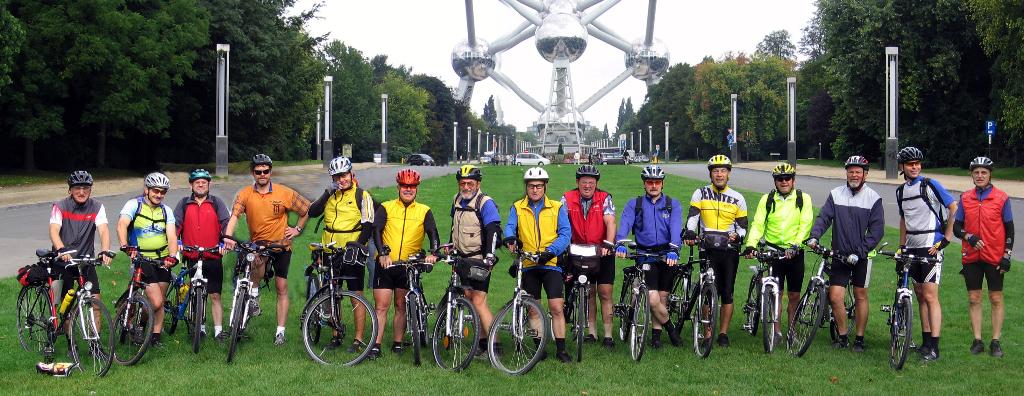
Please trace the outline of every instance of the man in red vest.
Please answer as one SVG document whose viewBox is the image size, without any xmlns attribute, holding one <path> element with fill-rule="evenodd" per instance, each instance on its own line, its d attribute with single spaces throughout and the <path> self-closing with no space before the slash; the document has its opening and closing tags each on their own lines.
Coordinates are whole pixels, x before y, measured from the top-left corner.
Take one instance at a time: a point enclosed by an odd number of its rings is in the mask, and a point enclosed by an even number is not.
<svg viewBox="0 0 1024 396">
<path fill-rule="evenodd" d="M 197 169 L 190 172 L 189 181 L 193 193 L 183 198 L 174 208 L 174 218 L 180 222 L 178 233 L 181 245 L 207 248 L 216 247 L 220 244 L 224 229 L 230 217 L 230 212 L 223 201 L 210 193 L 211 177 L 210 173 L 204 169 Z M 204 252 L 202 274 L 207 280 L 207 289 L 212 303 L 211 310 L 214 323 L 214 335 L 218 341 L 226 340 L 228 335 L 223 330 L 222 324 L 223 310 L 221 300 L 223 277 L 222 255 L 219 250 Z M 199 259 L 198 253 L 191 251 L 182 251 L 183 258 L 191 264 Z M 205 323 L 201 331 L 205 334 Z"/>
<path fill-rule="evenodd" d="M 572 231 L 571 243 L 575 245 L 595 245 L 599 247 L 600 263 L 596 275 L 597 293 L 600 297 L 604 332 L 603 345 L 609 349 L 614 346 L 612 335 L 612 293 L 615 274 L 614 239 L 616 231 L 615 210 L 611 194 L 599 189 L 598 184 L 600 173 L 594 165 L 587 164 L 579 167 L 576 172 L 577 188 L 566 192 L 560 200 L 567 211 Z M 590 333 L 587 337 L 587 341 L 596 341 L 596 308 L 592 308 L 587 314 Z M 596 307 L 596 295 L 590 290 L 590 307 Z M 569 267 L 574 270 L 577 266 L 569 262 Z"/>
<path fill-rule="evenodd" d="M 982 295 L 981 291 L 983 277 L 988 286 L 991 307 L 992 339 L 990 343 L 990 355 L 997 357 L 1004 355 L 999 340 L 1005 315 L 1002 290 L 1004 274 L 1010 270 L 1014 232 L 1014 228 L 1009 198 L 1007 194 L 991 184 L 991 175 L 994 166 L 992 160 L 986 157 L 976 157 L 970 164 L 971 175 L 976 189 L 962 192 L 959 207 L 963 209 L 957 213 L 954 228 L 954 234 L 964 242 L 962 247 L 963 267 L 961 273 L 965 278 L 969 301 L 969 314 L 972 325 L 974 340 L 970 349 L 973 355 L 984 351 L 981 332 L 982 309 L 981 305 Z"/>
</svg>

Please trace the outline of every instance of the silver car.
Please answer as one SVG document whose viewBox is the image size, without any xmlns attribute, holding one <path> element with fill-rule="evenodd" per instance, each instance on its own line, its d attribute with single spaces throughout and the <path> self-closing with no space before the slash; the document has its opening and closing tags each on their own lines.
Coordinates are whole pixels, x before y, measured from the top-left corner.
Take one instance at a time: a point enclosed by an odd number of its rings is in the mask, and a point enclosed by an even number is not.
<svg viewBox="0 0 1024 396">
<path fill-rule="evenodd" d="M 516 165 L 535 166 L 546 165 L 550 165 L 550 160 L 539 155 L 535 153 L 519 153 L 515 155 L 514 164 Z"/>
</svg>

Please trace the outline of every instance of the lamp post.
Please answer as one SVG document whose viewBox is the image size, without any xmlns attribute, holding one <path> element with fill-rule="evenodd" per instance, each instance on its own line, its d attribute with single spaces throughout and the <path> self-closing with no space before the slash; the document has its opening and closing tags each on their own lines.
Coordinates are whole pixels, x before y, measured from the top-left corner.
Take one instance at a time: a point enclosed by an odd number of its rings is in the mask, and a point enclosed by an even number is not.
<svg viewBox="0 0 1024 396">
<path fill-rule="evenodd" d="M 216 51 L 217 63 L 216 96 L 216 127 L 215 150 L 216 172 L 217 176 L 226 177 L 228 174 L 228 133 L 227 110 L 229 101 L 228 90 L 229 80 L 230 48 L 230 44 L 216 44 Z"/>
<path fill-rule="evenodd" d="M 315 150 L 315 160 L 322 160 L 321 143 L 322 112 L 322 109 L 318 107 L 317 110 L 316 127 Z"/>
<path fill-rule="evenodd" d="M 788 103 L 788 118 L 789 139 L 787 143 L 787 157 L 789 162 L 792 166 L 796 166 L 797 158 L 795 136 L 795 93 L 796 77 L 787 77 Z"/>
<path fill-rule="evenodd" d="M 333 76 L 325 76 L 323 80 L 324 93 L 323 112 L 323 124 L 324 132 L 323 139 L 320 150 L 324 168 L 327 169 L 333 153 L 333 143 L 331 138 L 332 100 Z"/>
<path fill-rule="evenodd" d="M 466 150 L 466 155 L 465 157 L 466 163 L 469 163 L 471 152 L 472 138 L 471 140 L 472 127 L 469 125 L 467 125 Z"/>
<path fill-rule="evenodd" d="M 388 94 L 381 94 L 381 99 L 382 117 L 381 121 L 382 125 L 381 134 L 381 164 L 386 164 L 388 161 L 388 149 L 386 135 L 387 128 L 386 125 L 386 121 Z"/>
<path fill-rule="evenodd" d="M 895 179 L 897 175 L 896 155 L 898 148 L 898 101 L 899 95 L 898 66 L 899 51 L 898 47 L 885 47 L 886 63 L 885 67 L 886 79 L 886 131 L 887 131 L 885 161 L 886 179 Z"/>
<path fill-rule="evenodd" d="M 664 161 L 668 162 L 669 158 L 669 130 L 670 124 L 667 120 L 665 123 L 664 121 L 665 135 L 665 144 Z"/>
<path fill-rule="evenodd" d="M 457 161 L 457 140 L 458 122 L 456 121 L 454 122 L 453 131 L 453 147 L 452 156 L 449 162 L 452 162 Z"/>
<path fill-rule="evenodd" d="M 739 162 L 738 153 L 738 145 L 737 118 L 737 104 L 738 94 L 731 94 L 731 104 L 732 126 L 731 130 L 732 138 L 732 142 L 730 155 L 732 162 L 737 163 Z"/>
<path fill-rule="evenodd" d="M 649 125 L 648 128 L 648 155 L 650 155 L 653 151 L 652 146 L 653 148 L 652 126 Z"/>
</svg>

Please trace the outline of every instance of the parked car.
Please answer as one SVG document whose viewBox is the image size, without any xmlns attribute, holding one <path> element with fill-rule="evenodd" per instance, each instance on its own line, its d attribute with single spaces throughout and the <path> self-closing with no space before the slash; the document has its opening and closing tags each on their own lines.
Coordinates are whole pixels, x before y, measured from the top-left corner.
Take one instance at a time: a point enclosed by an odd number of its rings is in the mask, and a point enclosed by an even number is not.
<svg viewBox="0 0 1024 396">
<path fill-rule="evenodd" d="M 425 154 L 410 154 L 406 159 L 406 164 L 410 165 L 433 166 L 435 165 L 435 161 L 429 155 Z"/>
<path fill-rule="evenodd" d="M 551 161 L 535 153 L 517 153 L 514 160 L 514 165 L 538 166 L 541 165 L 549 165 Z"/>
<path fill-rule="evenodd" d="M 611 164 L 627 164 L 626 160 L 623 155 L 622 152 L 617 149 L 610 149 L 606 150 L 600 150 L 593 155 L 592 162 L 596 164 L 606 165 Z"/>
</svg>

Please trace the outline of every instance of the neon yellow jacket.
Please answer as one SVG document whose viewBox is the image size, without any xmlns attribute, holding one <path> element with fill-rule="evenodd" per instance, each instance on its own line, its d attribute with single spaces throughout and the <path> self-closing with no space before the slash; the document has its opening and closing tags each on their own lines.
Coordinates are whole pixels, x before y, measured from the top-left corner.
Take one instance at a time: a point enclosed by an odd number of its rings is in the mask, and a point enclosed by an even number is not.
<svg viewBox="0 0 1024 396">
<path fill-rule="evenodd" d="M 781 194 L 763 194 L 756 207 L 756 211 L 750 220 L 750 229 L 746 239 L 745 247 L 755 247 L 762 237 L 769 243 L 778 247 L 786 248 L 792 245 L 799 245 L 808 237 L 814 221 L 813 207 L 810 195 L 802 192 L 802 209 L 798 209 L 796 203 L 797 197 L 795 190 L 784 198 Z M 765 217 L 767 200 L 769 195 L 774 195 L 774 210 Z"/>
</svg>

